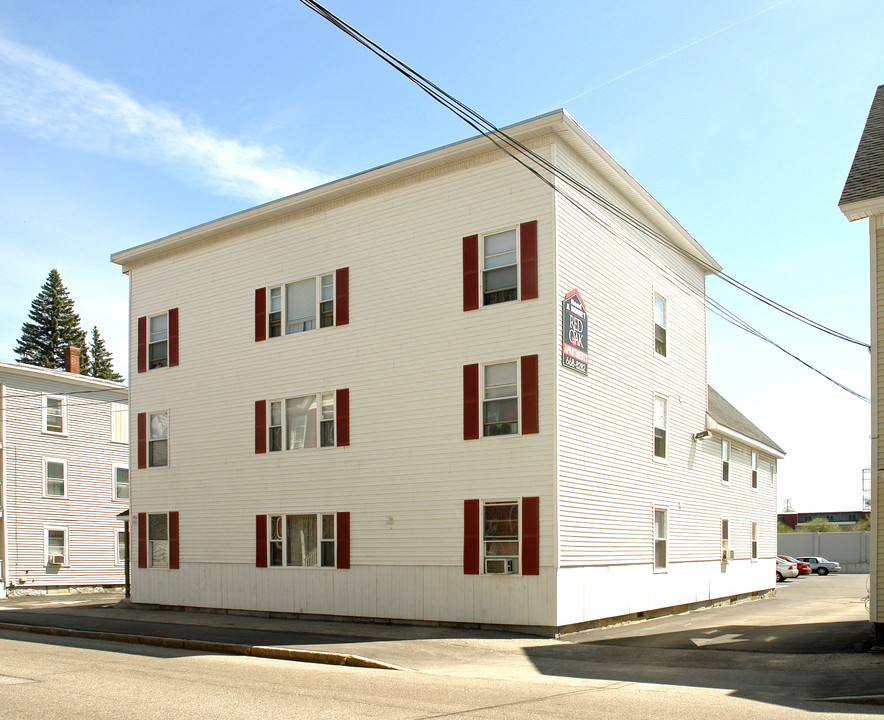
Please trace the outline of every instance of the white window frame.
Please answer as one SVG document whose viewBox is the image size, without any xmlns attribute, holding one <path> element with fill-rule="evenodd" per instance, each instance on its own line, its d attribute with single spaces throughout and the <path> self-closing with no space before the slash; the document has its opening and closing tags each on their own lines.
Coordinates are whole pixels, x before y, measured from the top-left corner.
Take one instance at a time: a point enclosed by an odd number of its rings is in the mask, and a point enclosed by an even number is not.
<svg viewBox="0 0 884 720">
<path fill-rule="evenodd" d="M 520 270 L 522 262 L 520 252 L 521 244 L 520 225 L 514 225 L 490 232 L 485 233 L 480 236 L 479 259 L 479 283 L 480 307 L 484 307 L 514 302 L 518 302 L 521 298 L 521 283 Z M 515 267 L 516 278 L 515 297 L 510 299 L 493 302 L 486 302 L 486 273 L 506 267 Z M 514 232 L 515 238 L 515 262 L 509 265 L 503 265 L 486 269 L 486 239 L 509 232 Z"/>
<path fill-rule="evenodd" d="M 120 557 L 120 548 L 122 546 L 128 555 L 129 548 L 125 540 L 125 536 L 126 532 L 125 528 L 115 527 L 113 536 L 114 548 L 115 566 L 121 566 L 125 564 L 126 556 Z"/>
<path fill-rule="evenodd" d="M 771 458 L 768 460 L 769 474 L 769 484 L 772 489 L 775 485 L 775 477 L 776 459 Z"/>
<path fill-rule="evenodd" d="M 668 299 L 662 293 L 654 292 L 653 314 L 654 334 L 654 353 L 656 357 L 666 360 L 669 358 L 669 335 L 668 331 L 669 307 Z M 663 302 L 663 323 L 662 327 L 657 321 L 657 303 L 658 299 Z M 663 353 L 659 352 L 657 345 L 658 339 L 658 327 L 663 331 Z"/>
<path fill-rule="evenodd" d="M 512 359 L 480 364 L 480 421 L 481 425 L 480 434 L 481 438 L 498 437 L 517 437 L 521 435 L 522 428 L 521 417 L 521 363 L 520 358 Z M 486 423 L 485 419 L 486 415 L 485 411 L 486 403 L 502 400 L 516 399 L 516 431 L 498 434 L 486 432 L 486 426 L 491 424 L 500 425 L 507 423 Z M 514 363 L 516 372 L 515 395 L 495 398 L 486 398 L 486 368 Z"/>
<path fill-rule="evenodd" d="M 146 534 L 147 540 L 148 568 L 155 569 L 169 569 L 170 566 L 169 559 L 171 547 L 170 538 L 170 525 L 168 512 L 159 512 L 157 513 L 147 513 L 145 519 L 147 523 Z M 165 517 L 165 539 L 161 538 L 154 540 L 151 535 L 151 517 Z M 166 542 L 166 558 L 165 563 L 160 562 L 154 563 L 153 542 L 159 543 Z"/>
<path fill-rule="evenodd" d="M 668 398 L 655 392 L 653 398 L 653 413 L 652 418 L 653 432 L 652 457 L 655 462 L 667 463 L 669 457 L 668 402 Z M 662 402 L 663 412 L 663 427 L 657 426 L 657 405 L 658 401 Z M 657 438 L 658 430 L 662 431 L 663 435 L 663 456 L 657 454 Z"/>
<path fill-rule="evenodd" d="M 521 575 L 523 554 L 522 539 L 522 525 L 524 518 L 521 498 L 508 498 L 504 499 L 487 499 L 480 502 L 481 511 L 480 515 L 481 571 L 482 575 Z M 503 505 L 516 506 L 516 530 L 515 537 L 505 535 L 503 542 L 517 543 L 517 554 L 489 554 L 488 546 L 496 542 L 502 542 L 486 534 L 486 507 L 491 506 L 505 506 Z M 502 571 L 489 571 L 489 560 L 493 563 L 503 561 Z"/>
<path fill-rule="evenodd" d="M 750 452 L 750 489 L 757 491 L 759 487 L 758 482 L 758 455 L 756 451 L 752 450 Z"/>
<path fill-rule="evenodd" d="M 752 562 L 757 562 L 759 558 L 758 522 L 753 521 L 750 525 L 750 558 Z"/>
<path fill-rule="evenodd" d="M 169 351 L 170 347 L 169 336 L 169 312 L 165 312 L 147 316 L 147 326 L 146 330 L 147 336 L 147 370 L 154 370 L 169 367 Z M 166 325 L 164 335 L 161 339 L 153 340 L 153 333 L 151 328 L 153 320 L 164 316 Z M 151 347 L 165 343 L 165 353 L 162 357 L 162 363 L 154 365 L 151 355 Z"/>
<path fill-rule="evenodd" d="M 111 402 L 111 443 L 129 444 L 129 407 L 127 403 Z"/>
<path fill-rule="evenodd" d="M 67 526 L 55 525 L 43 525 L 43 532 L 44 554 L 44 565 L 56 564 L 49 562 L 50 558 L 49 531 L 62 532 L 64 535 L 64 547 L 63 554 L 64 562 L 57 565 L 60 567 L 70 567 L 69 542 L 69 529 Z"/>
<path fill-rule="evenodd" d="M 730 517 L 721 517 L 720 530 L 721 552 L 721 560 L 722 564 L 728 564 L 731 562 L 733 553 L 731 540 Z"/>
<path fill-rule="evenodd" d="M 169 467 L 170 463 L 170 414 L 167 409 L 162 411 L 148 412 L 146 417 L 147 425 L 147 468 L 154 468 Z M 165 437 L 152 438 L 151 431 L 152 426 L 151 419 L 155 416 L 161 415 L 166 415 L 166 433 Z M 166 445 L 166 460 L 165 464 L 152 464 L 152 443 L 165 441 Z"/>
<path fill-rule="evenodd" d="M 118 463 L 114 463 L 112 466 L 112 476 L 111 480 L 112 484 L 112 496 L 113 500 L 120 500 L 129 501 L 131 494 L 131 482 L 128 474 L 129 470 L 128 464 Z M 120 497 L 118 493 L 118 483 L 117 472 L 121 469 L 125 469 L 127 472 L 127 482 L 126 480 L 127 493 L 126 497 Z"/>
<path fill-rule="evenodd" d="M 67 460 L 53 457 L 42 457 L 43 477 L 43 497 L 51 499 L 67 499 L 68 495 L 68 473 Z M 48 486 L 49 479 L 48 474 L 48 463 L 54 463 L 61 464 L 63 469 L 63 476 L 62 480 L 63 486 L 63 494 L 50 494 Z"/>
<path fill-rule="evenodd" d="M 653 561 L 653 568 L 655 573 L 664 573 L 668 571 L 669 563 L 669 508 L 665 506 L 661 506 L 657 505 L 652 508 Z M 657 513 L 663 513 L 664 523 L 664 531 L 662 536 L 658 535 Z M 657 553 L 658 545 L 661 541 L 663 544 L 663 564 L 659 566 Z"/>
<path fill-rule="evenodd" d="M 267 514 L 267 564 L 268 568 L 319 570 L 332 570 L 337 569 L 337 512 L 275 512 Z M 291 564 L 288 555 L 289 544 L 287 536 L 288 530 L 287 517 L 314 517 L 316 524 L 316 564 L 312 565 Z M 332 564 L 323 564 L 323 546 L 327 547 L 331 546 Z M 323 522 L 325 518 L 331 518 L 331 538 L 324 534 Z M 274 554 L 274 544 L 279 546 L 278 554 Z M 279 527 L 278 533 L 275 527 L 278 521 Z M 275 562 L 278 556 L 279 561 Z"/>
<path fill-rule="evenodd" d="M 268 400 L 266 406 L 267 448 L 268 452 L 283 452 L 323 449 L 337 447 L 337 402 L 336 391 L 325 391 Z M 313 397 L 315 404 L 315 421 L 313 431 L 312 445 L 305 445 L 301 447 L 288 447 L 288 434 L 286 406 L 287 401 Z M 280 424 L 272 424 L 273 405 L 279 403 Z M 275 428 L 279 428 L 280 440 L 278 449 L 274 449 L 273 432 Z M 323 426 L 331 428 L 331 443 L 325 442 L 326 437 L 323 433 Z M 324 399 L 331 397 L 331 409 L 330 414 L 325 410 Z"/>
<path fill-rule="evenodd" d="M 730 441 L 724 438 L 721 438 L 721 484 L 730 485 Z"/>
<path fill-rule="evenodd" d="M 68 436 L 67 398 L 62 395 L 44 393 L 42 397 L 42 421 L 41 430 L 42 434 L 53 436 Z M 60 404 L 60 414 L 62 426 L 61 430 L 49 430 L 48 425 L 49 416 L 48 405 L 50 400 L 58 400 Z"/>
<path fill-rule="evenodd" d="M 299 279 L 267 286 L 266 334 L 267 339 L 296 335 L 335 326 L 337 309 L 336 296 L 336 270 L 317 275 L 304 277 Z M 288 323 L 286 299 L 286 286 L 307 281 L 314 280 L 314 304 L 313 327 L 291 332 L 286 331 Z M 274 312 L 279 312 L 279 333 L 274 335 L 271 317 Z M 275 311 L 272 304 L 274 291 L 278 292 L 279 304 L 279 310 Z M 329 318 L 327 306 L 323 314 L 324 308 L 331 303 L 331 312 Z M 329 291 L 325 294 L 331 296 L 324 298 L 323 293 L 324 289 Z"/>
</svg>

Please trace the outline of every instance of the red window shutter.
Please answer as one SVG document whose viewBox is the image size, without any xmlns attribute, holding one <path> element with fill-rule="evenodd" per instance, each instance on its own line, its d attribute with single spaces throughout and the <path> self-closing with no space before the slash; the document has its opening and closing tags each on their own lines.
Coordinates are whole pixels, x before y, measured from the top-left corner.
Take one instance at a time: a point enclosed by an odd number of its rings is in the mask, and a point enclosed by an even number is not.
<svg viewBox="0 0 884 720">
<path fill-rule="evenodd" d="M 339 569 L 350 569 L 350 512 L 338 512 L 336 515 L 336 567 Z"/>
<path fill-rule="evenodd" d="M 169 343 L 168 356 L 169 366 L 178 366 L 179 362 L 179 313 L 178 308 L 173 308 L 168 311 L 168 321 Z"/>
<path fill-rule="evenodd" d="M 335 326 L 347 325 L 349 322 L 349 267 L 336 270 L 335 277 Z"/>
<path fill-rule="evenodd" d="M 463 311 L 475 310 L 479 308 L 479 251 L 478 234 L 463 238 Z"/>
<path fill-rule="evenodd" d="M 463 366 L 463 432 L 464 440 L 478 439 L 480 435 L 479 378 L 479 364 L 472 364 Z"/>
<path fill-rule="evenodd" d="M 147 428 L 146 413 L 138 413 L 137 418 L 137 454 L 138 468 L 143 469 L 147 467 Z"/>
<path fill-rule="evenodd" d="M 522 575 L 539 575 L 539 497 L 523 497 L 522 503 Z"/>
<path fill-rule="evenodd" d="M 266 340 L 267 334 L 266 299 L 266 288 L 264 287 L 255 290 L 255 307 L 254 311 L 255 315 L 255 341 L 262 341 Z"/>
<path fill-rule="evenodd" d="M 256 516 L 256 567 L 263 568 L 268 567 L 267 552 L 267 515 L 260 514 Z"/>
<path fill-rule="evenodd" d="M 137 367 L 139 374 L 147 371 L 147 316 L 138 318 L 137 324 L 137 339 L 138 343 L 137 352 Z"/>
<path fill-rule="evenodd" d="M 531 355 L 521 357 L 521 434 L 533 434 L 539 432 L 539 408 L 538 385 L 538 355 Z"/>
<path fill-rule="evenodd" d="M 168 518 L 169 522 L 169 569 L 179 569 L 179 514 L 177 511 L 169 512 Z"/>
<path fill-rule="evenodd" d="M 479 574 L 480 570 L 480 503 L 478 499 L 464 501 L 464 555 L 463 560 L 464 574 Z"/>
<path fill-rule="evenodd" d="M 146 513 L 138 513 L 138 568 L 147 568 L 147 517 Z"/>
<path fill-rule="evenodd" d="M 267 453 L 267 427 L 266 400 L 255 401 L 255 454 Z"/>
<path fill-rule="evenodd" d="M 520 259 L 521 281 L 521 300 L 533 299 L 538 297 L 538 268 L 537 245 L 537 220 L 520 224 Z"/>
<path fill-rule="evenodd" d="M 335 408 L 336 418 L 336 446 L 350 446 L 350 412 L 349 389 L 338 389 L 336 392 L 336 404 Z"/>
</svg>

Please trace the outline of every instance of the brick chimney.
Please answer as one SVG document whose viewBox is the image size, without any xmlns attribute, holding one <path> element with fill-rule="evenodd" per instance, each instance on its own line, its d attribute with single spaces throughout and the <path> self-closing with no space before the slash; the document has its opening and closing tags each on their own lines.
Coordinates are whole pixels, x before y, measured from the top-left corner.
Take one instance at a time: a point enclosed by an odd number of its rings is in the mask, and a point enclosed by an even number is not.
<svg viewBox="0 0 884 720">
<path fill-rule="evenodd" d="M 64 350 L 64 363 L 66 371 L 73 374 L 80 374 L 80 349 L 73 346 L 67 346 Z"/>
</svg>

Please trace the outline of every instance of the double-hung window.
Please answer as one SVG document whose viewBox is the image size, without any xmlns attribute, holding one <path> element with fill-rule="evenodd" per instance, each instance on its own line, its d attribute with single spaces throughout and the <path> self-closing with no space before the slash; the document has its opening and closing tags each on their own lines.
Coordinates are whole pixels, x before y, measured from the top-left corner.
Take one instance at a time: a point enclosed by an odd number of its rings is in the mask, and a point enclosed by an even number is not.
<svg viewBox="0 0 884 720">
<path fill-rule="evenodd" d="M 167 513 L 149 513 L 147 518 L 148 566 L 152 568 L 169 568 L 169 526 Z"/>
<path fill-rule="evenodd" d="M 654 399 L 654 457 L 660 459 L 665 459 L 667 456 L 667 438 L 668 420 L 667 399 L 661 396 L 655 394 Z"/>
<path fill-rule="evenodd" d="M 137 369 L 139 373 L 161 368 L 178 366 L 179 360 L 179 313 L 178 308 L 172 308 L 165 312 L 158 314 L 139 317 L 137 323 L 137 335 L 138 339 L 137 356 Z"/>
<path fill-rule="evenodd" d="M 494 502 L 488 501 L 483 504 L 483 542 L 484 572 L 488 574 L 519 574 L 520 542 L 519 517 L 519 501 L 506 501 Z"/>
<path fill-rule="evenodd" d="M 164 467 L 168 465 L 168 448 L 169 418 L 167 412 L 148 413 L 148 467 Z"/>
<path fill-rule="evenodd" d="M 48 527 L 46 530 L 45 550 L 46 548 L 45 559 L 46 563 L 50 565 L 64 566 L 69 564 L 68 559 L 67 536 L 67 529 L 58 527 Z"/>
<path fill-rule="evenodd" d="M 729 519 L 721 519 L 721 557 L 722 563 L 728 563 L 732 558 L 732 551 L 730 550 L 729 527 Z"/>
<path fill-rule="evenodd" d="M 66 497 L 66 461 L 57 459 L 44 458 L 44 492 L 47 497 Z"/>
<path fill-rule="evenodd" d="M 277 515 L 268 516 L 269 527 L 268 540 L 268 558 L 270 567 L 336 567 L 336 516 L 332 513 L 313 513 L 309 514 Z"/>
<path fill-rule="evenodd" d="M 730 481 L 729 472 L 729 460 L 730 462 L 729 442 L 725 439 L 721 439 L 722 482 L 726 483 Z"/>
<path fill-rule="evenodd" d="M 482 235 L 476 234 L 463 238 L 463 311 L 477 310 L 481 307 L 514 301 L 538 298 L 538 276 L 537 221 L 529 221 L 509 229 Z"/>
<path fill-rule="evenodd" d="M 484 366 L 483 429 L 483 436 L 489 436 L 515 434 L 519 433 L 519 422 L 518 363 L 514 361 Z"/>
<path fill-rule="evenodd" d="M 114 487 L 113 496 L 115 500 L 125 500 L 129 499 L 129 469 L 127 466 L 113 465 L 113 479 Z"/>
<path fill-rule="evenodd" d="M 60 396 L 44 396 L 43 415 L 43 430 L 47 433 L 58 434 L 62 435 L 67 433 L 66 402 L 64 397 Z"/>
<path fill-rule="evenodd" d="M 111 405 L 111 442 L 120 443 L 129 443 L 129 415 L 128 404 L 113 402 Z"/>
<path fill-rule="evenodd" d="M 518 299 L 517 233 L 515 229 L 484 236 L 483 241 L 483 271 L 482 275 L 483 305 L 488 305 L 516 300 Z"/>
<path fill-rule="evenodd" d="M 654 300 L 654 321 L 655 343 L 655 353 L 661 357 L 667 357 L 667 341 L 668 313 L 667 302 L 665 298 L 659 294 L 655 293 Z"/>
<path fill-rule="evenodd" d="M 349 321 L 349 268 L 343 268 L 330 273 L 264 288 L 258 288 L 255 293 L 255 340 L 257 341 L 339 325 L 346 325 Z"/>
<path fill-rule="evenodd" d="M 168 366 L 168 317 L 167 312 L 159 315 L 148 317 L 148 328 L 149 332 L 148 341 L 148 369 L 153 369 Z"/>
<path fill-rule="evenodd" d="M 125 530 L 119 529 L 115 529 L 115 564 L 120 565 L 124 564 L 128 555 L 127 534 Z"/>
<path fill-rule="evenodd" d="M 759 556 L 758 551 L 758 522 L 751 522 L 751 560 L 757 560 Z"/>
<path fill-rule="evenodd" d="M 654 508 L 654 570 L 663 570 L 667 568 L 668 564 L 667 546 L 668 536 L 668 514 L 666 509 L 662 508 Z"/>
<path fill-rule="evenodd" d="M 751 488 L 756 489 L 758 488 L 758 459 L 756 451 L 751 451 Z"/>
</svg>

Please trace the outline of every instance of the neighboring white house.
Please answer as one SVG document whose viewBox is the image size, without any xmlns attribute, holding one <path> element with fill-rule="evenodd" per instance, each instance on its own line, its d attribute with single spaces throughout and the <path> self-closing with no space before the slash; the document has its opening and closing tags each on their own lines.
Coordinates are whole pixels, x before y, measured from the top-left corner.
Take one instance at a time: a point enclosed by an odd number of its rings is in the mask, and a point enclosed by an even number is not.
<svg viewBox="0 0 884 720">
<path fill-rule="evenodd" d="M 871 573 L 870 618 L 874 625 L 878 645 L 884 645 L 884 536 L 884 445 L 879 439 L 879 433 L 884 426 L 884 353 L 880 352 L 879 343 L 884 335 L 884 208 L 884 85 L 877 88 L 839 203 L 839 208 L 850 221 L 868 219 L 870 250 L 871 402 L 871 470 Z"/>
<path fill-rule="evenodd" d="M 509 134 L 663 237 L 662 243 L 570 189 L 561 195 L 479 136 L 250 209 L 113 255 L 130 279 L 131 386 L 133 442 L 133 601 L 140 603 L 338 616 L 503 625 L 551 631 L 604 619 L 763 593 L 775 584 L 777 446 L 713 421 L 706 385 L 705 275 L 721 270 L 712 257 L 563 110 L 511 126 Z"/>
<path fill-rule="evenodd" d="M 128 508 L 128 399 L 127 386 L 74 373 L 9 362 L 0 362 L 0 553 L 0 595 L 66 590 L 70 588 L 124 586 L 125 523 L 116 516 Z"/>
</svg>

